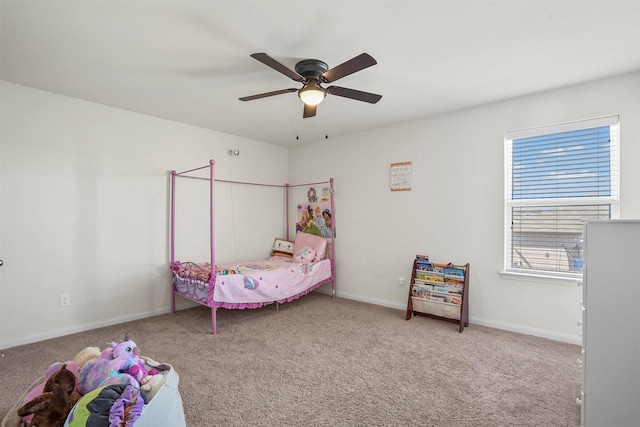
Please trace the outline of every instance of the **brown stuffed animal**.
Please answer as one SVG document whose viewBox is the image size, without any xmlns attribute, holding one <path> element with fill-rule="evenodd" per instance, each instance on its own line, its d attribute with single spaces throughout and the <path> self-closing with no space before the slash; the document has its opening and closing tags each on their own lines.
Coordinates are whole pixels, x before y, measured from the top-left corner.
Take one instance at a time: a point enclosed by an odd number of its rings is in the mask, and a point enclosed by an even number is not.
<svg viewBox="0 0 640 427">
<path fill-rule="evenodd" d="M 81 396 L 78 392 L 74 390 L 76 378 L 73 373 L 66 368 L 66 363 L 48 379 L 42 393 L 38 396 L 18 409 L 17 414 L 22 417 L 34 414 L 32 419 L 27 427 L 61 427 L 63 426 L 70 411 Z"/>
</svg>

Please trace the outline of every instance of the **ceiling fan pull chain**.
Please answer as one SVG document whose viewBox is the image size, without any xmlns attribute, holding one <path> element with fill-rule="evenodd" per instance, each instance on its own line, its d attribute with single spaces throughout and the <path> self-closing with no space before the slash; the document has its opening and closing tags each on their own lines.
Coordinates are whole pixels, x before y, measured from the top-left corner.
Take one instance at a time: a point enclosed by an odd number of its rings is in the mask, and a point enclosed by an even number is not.
<svg viewBox="0 0 640 427">
<path fill-rule="evenodd" d="M 296 98 L 292 98 L 295 106 L 296 115 L 294 116 L 298 117 L 300 116 L 299 112 L 300 102 L 299 104 L 299 100 L 296 96 Z M 296 131 L 296 140 L 299 140 L 299 136 L 300 124 L 299 119 L 295 119 Z"/>
<path fill-rule="evenodd" d="M 328 99 L 326 103 L 325 101 L 325 114 L 324 118 L 325 128 L 325 139 L 328 139 L 328 134 L 327 130 L 328 126 L 328 113 L 329 115 L 328 108 L 328 103 L 329 105 Z"/>
</svg>

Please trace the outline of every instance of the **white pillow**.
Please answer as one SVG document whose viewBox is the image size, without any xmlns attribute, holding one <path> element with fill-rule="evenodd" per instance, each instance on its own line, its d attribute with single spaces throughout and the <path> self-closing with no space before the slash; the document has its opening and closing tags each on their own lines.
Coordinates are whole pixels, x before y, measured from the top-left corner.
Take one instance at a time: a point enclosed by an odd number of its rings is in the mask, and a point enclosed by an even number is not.
<svg viewBox="0 0 640 427">
<path fill-rule="evenodd" d="M 299 263 L 308 263 L 313 262 L 316 255 L 316 251 L 310 247 L 303 247 L 298 250 L 294 255 L 294 262 Z"/>
</svg>

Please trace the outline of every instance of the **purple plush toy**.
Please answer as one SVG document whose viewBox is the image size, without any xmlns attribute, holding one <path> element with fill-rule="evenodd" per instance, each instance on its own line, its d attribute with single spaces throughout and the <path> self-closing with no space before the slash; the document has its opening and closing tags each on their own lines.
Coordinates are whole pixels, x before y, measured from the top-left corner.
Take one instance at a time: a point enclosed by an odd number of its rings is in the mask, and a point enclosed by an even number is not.
<svg viewBox="0 0 640 427">
<path fill-rule="evenodd" d="M 79 382 L 79 391 L 83 394 L 95 389 L 102 385 L 125 384 L 129 384 L 137 388 L 140 388 L 139 380 L 128 373 L 132 366 L 138 366 L 142 363 L 138 357 L 140 352 L 134 341 L 130 340 L 128 332 L 123 342 L 119 343 L 111 342 L 109 347 L 102 351 L 100 356 L 89 361 L 84 365 L 80 373 Z"/>
</svg>

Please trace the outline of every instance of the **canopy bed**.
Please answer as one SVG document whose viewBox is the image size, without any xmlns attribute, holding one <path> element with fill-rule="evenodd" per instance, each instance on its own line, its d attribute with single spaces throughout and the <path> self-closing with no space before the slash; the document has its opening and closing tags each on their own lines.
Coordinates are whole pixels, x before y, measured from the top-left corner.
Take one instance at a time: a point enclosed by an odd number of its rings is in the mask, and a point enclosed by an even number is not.
<svg viewBox="0 0 640 427">
<path fill-rule="evenodd" d="M 274 303 L 279 304 L 294 300 L 327 283 L 332 282 L 332 296 L 335 296 L 335 215 L 333 195 L 333 178 L 327 181 L 292 185 L 276 185 L 215 179 L 215 161 L 211 159 L 208 165 L 182 172 L 171 171 L 170 267 L 172 274 L 172 292 L 171 310 L 175 313 L 176 295 L 210 308 L 212 317 L 212 334 L 217 333 L 216 312 L 218 308 L 234 309 L 257 308 Z M 270 258 L 221 264 L 216 264 L 215 213 L 215 192 L 217 183 L 276 187 L 283 188 L 285 204 L 285 239 L 275 239 L 279 243 L 288 242 L 289 248 L 283 252 L 274 247 Z M 208 260 L 181 261 L 176 258 L 176 185 L 178 178 L 204 179 L 209 181 L 209 242 L 210 256 Z M 311 187 L 308 194 L 310 204 L 306 206 L 304 228 L 298 225 L 294 241 L 289 240 L 289 193 L 292 188 L 325 185 L 321 201 L 328 207 L 320 212 L 315 188 Z M 208 179 L 193 173 L 209 168 Z M 312 206 L 316 208 L 315 222 L 313 218 L 314 210 Z M 297 204 L 299 212 L 302 205 Z"/>
</svg>

